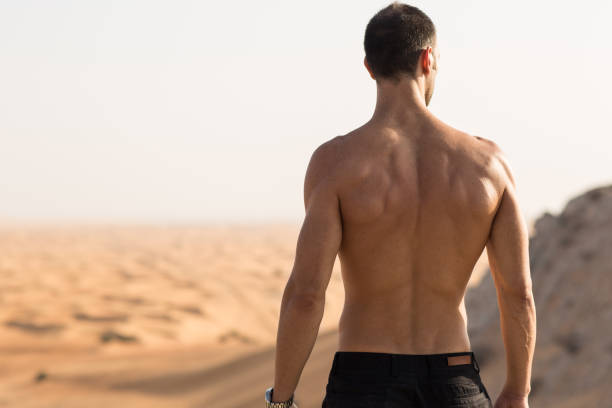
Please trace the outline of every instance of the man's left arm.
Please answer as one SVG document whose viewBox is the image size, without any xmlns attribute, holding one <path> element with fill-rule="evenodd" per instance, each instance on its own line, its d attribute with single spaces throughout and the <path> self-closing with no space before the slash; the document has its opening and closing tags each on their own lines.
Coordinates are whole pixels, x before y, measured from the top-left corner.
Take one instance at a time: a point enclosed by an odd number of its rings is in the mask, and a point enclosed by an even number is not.
<svg viewBox="0 0 612 408">
<path fill-rule="evenodd" d="M 272 401 L 286 401 L 291 397 L 296 388 L 303 369 L 313 349 L 324 312 L 325 295 L 342 238 L 342 223 L 339 200 L 332 171 L 336 162 L 337 137 L 318 147 L 312 155 L 306 173 L 304 184 L 305 217 L 298 237 L 294 264 L 283 294 L 277 335 L 275 359 L 275 375 Z"/>
</svg>

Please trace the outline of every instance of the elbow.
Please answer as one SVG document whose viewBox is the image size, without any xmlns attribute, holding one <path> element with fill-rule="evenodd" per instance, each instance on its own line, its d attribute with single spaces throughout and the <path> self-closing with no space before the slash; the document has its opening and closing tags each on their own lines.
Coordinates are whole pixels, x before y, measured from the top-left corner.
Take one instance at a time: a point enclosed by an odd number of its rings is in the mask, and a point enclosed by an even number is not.
<svg viewBox="0 0 612 408">
<path fill-rule="evenodd" d="M 518 289 L 514 291 L 509 295 L 513 297 L 514 297 L 519 301 L 524 302 L 528 302 L 533 301 L 533 293 L 531 288 L 530 287 L 528 288 L 524 288 Z"/>
<path fill-rule="evenodd" d="M 287 283 L 283 296 L 283 302 L 292 307 L 303 310 L 313 310 L 322 307 L 325 303 L 325 290 L 320 288 L 315 285 L 297 285 L 290 279 Z"/>
<path fill-rule="evenodd" d="M 514 313 L 524 313 L 528 311 L 531 313 L 535 313 L 535 300 L 532 291 L 529 287 L 528 289 L 514 290 L 504 290 L 499 293 L 499 305 L 502 313 L 506 311 L 510 311 Z"/>
<path fill-rule="evenodd" d="M 293 293 L 288 297 L 288 301 L 291 306 L 297 309 L 308 312 L 322 310 L 325 303 L 325 295 L 310 293 Z"/>
<path fill-rule="evenodd" d="M 518 301 L 528 301 L 533 300 L 533 293 L 531 280 L 520 284 L 504 284 L 499 287 L 499 295 L 510 300 L 515 299 Z"/>
</svg>

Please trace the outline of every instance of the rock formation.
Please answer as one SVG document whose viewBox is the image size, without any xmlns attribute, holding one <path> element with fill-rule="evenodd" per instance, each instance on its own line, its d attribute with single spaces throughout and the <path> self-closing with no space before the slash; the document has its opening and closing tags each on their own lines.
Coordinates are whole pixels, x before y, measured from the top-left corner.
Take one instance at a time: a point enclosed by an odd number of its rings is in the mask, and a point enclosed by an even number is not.
<svg viewBox="0 0 612 408">
<path fill-rule="evenodd" d="M 537 331 L 530 400 L 531 407 L 597 407 L 612 406 L 612 185 L 590 190 L 568 202 L 559 215 L 545 214 L 536 220 L 529 244 L 530 264 L 537 318 Z M 480 284 L 467 292 L 466 299 L 469 331 L 472 345 L 482 369 L 481 375 L 492 396 L 501 390 L 505 377 L 505 353 L 500 331 L 498 305 L 492 275 L 487 271 Z"/>
</svg>

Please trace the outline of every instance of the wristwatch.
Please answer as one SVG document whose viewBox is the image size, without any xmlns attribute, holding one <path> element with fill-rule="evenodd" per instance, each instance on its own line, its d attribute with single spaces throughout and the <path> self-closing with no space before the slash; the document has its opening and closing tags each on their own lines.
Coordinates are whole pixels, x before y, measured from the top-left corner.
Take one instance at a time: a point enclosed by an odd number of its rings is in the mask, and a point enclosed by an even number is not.
<svg viewBox="0 0 612 408">
<path fill-rule="evenodd" d="M 294 396 L 292 395 L 290 399 L 286 401 L 280 402 L 272 402 L 273 388 L 274 387 L 271 387 L 266 390 L 265 394 L 266 408 L 298 408 L 296 404 L 293 402 Z"/>
</svg>

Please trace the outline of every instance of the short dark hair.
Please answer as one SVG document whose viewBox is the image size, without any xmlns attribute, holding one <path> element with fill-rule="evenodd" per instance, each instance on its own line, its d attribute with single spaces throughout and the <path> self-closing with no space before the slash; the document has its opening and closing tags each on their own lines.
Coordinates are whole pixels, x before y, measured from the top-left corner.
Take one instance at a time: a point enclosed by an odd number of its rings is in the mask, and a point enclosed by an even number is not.
<svg viewBox="0 0 612 408">
<path fill-rule="evenodd" d="M 371 69 L 378 82 L 378 77 L 398 81 L 403 73 L 413 76 L 415 72 L 422 50 L 435 44 L 436 36 L 436 29 L 432 21 L 426 14 L 416 7 L 395 1 L 374 15 L 367 25 L 365 33 L 364 44 L 366 58 Z"/>
</svg>

